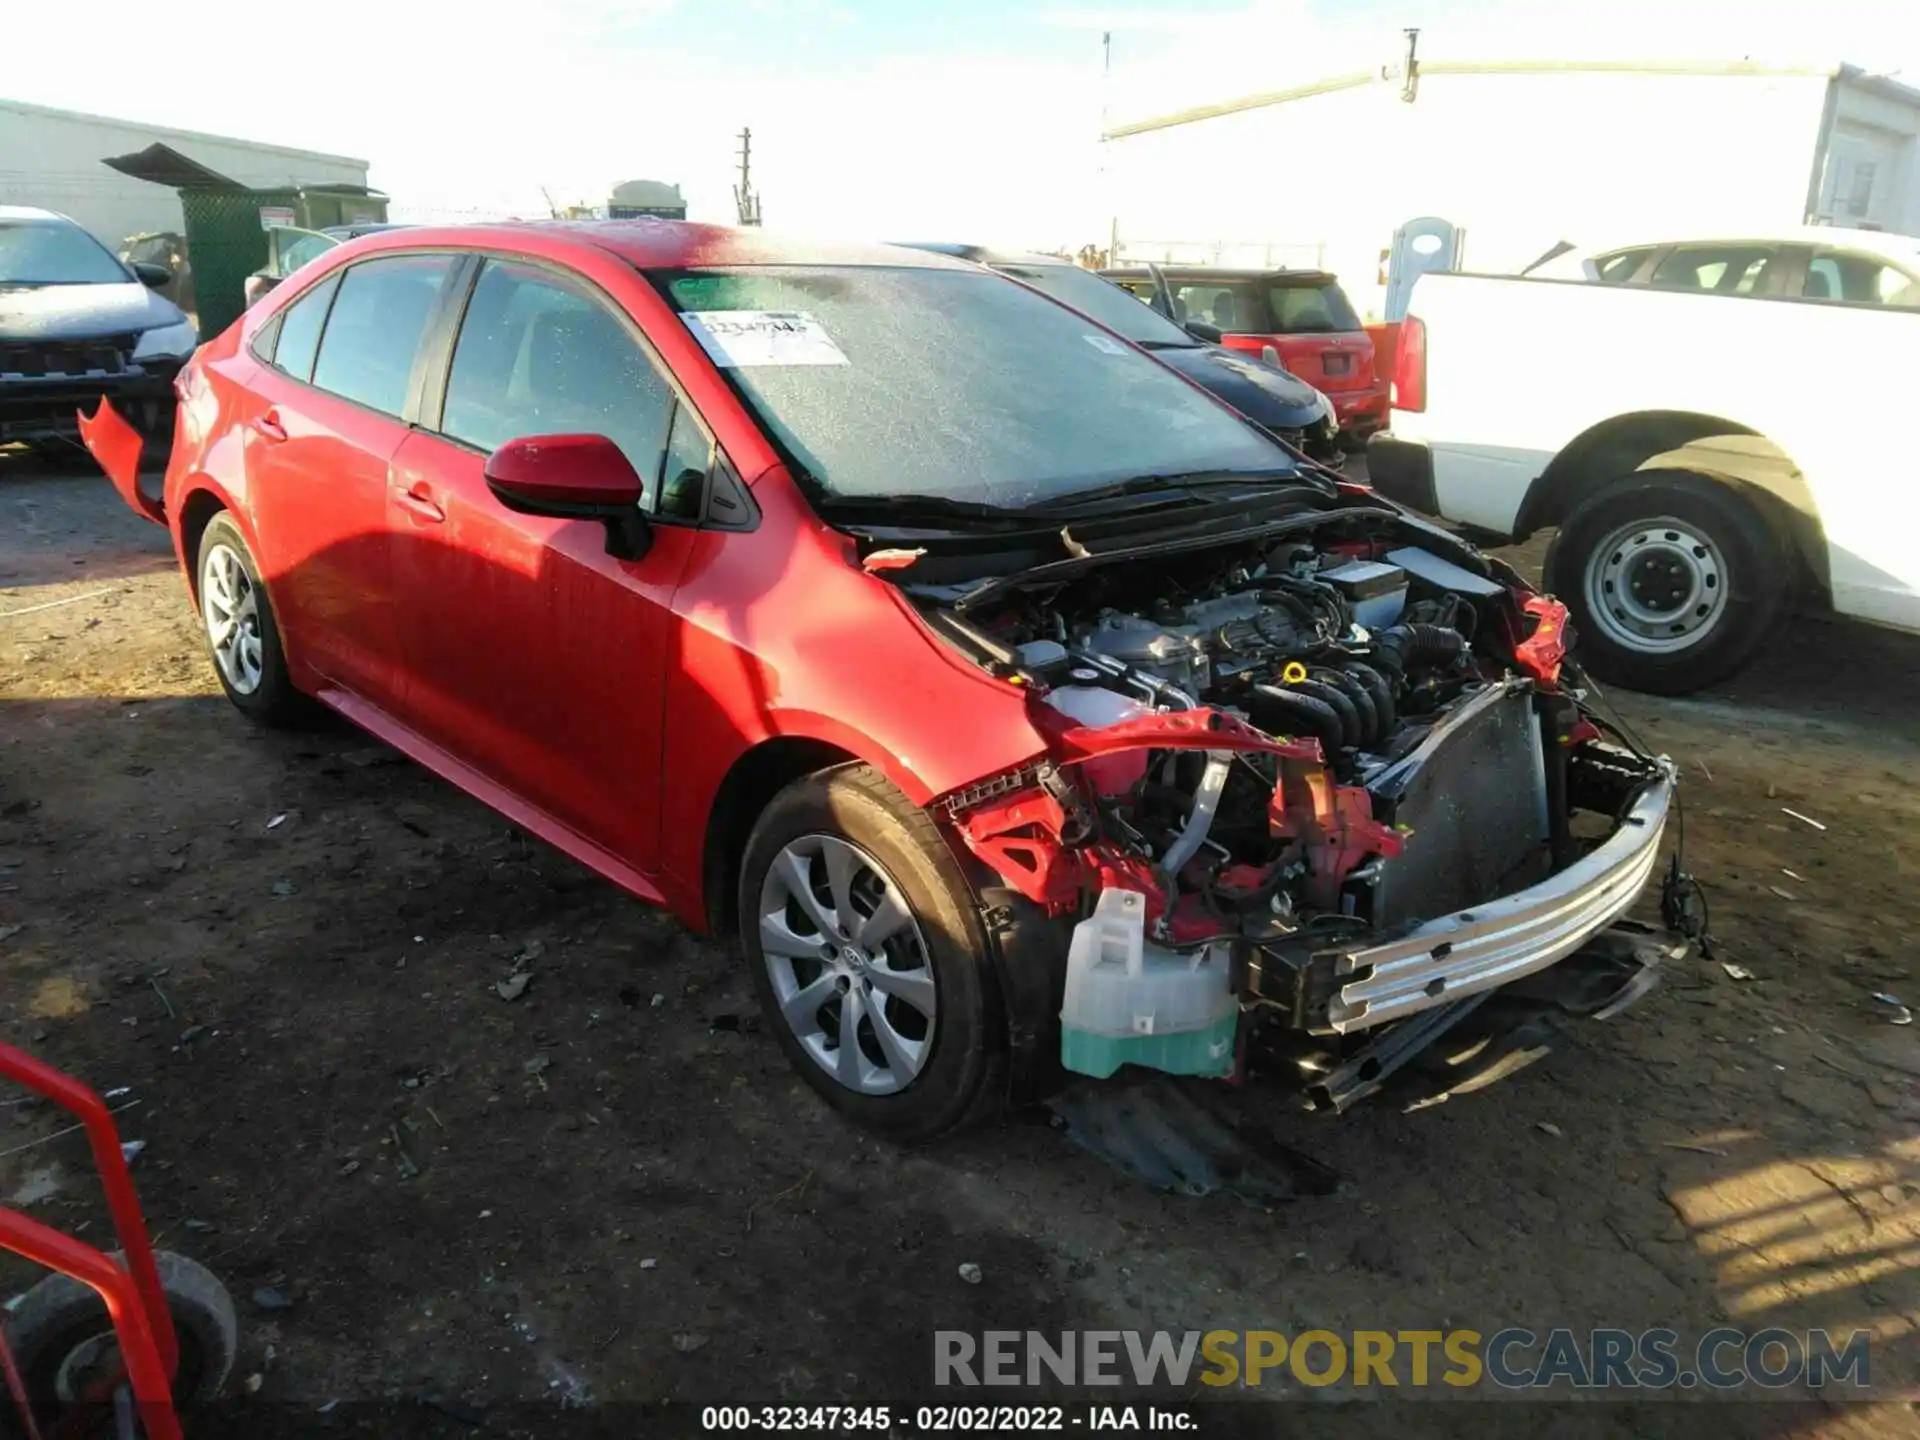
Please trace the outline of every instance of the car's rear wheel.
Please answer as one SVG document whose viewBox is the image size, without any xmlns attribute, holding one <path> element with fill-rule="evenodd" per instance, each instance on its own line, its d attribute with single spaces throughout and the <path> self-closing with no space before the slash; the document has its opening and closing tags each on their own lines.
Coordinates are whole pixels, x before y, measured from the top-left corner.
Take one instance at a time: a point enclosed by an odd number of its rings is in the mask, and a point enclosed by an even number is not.
<svg viewBox="0 0 1920 1440">
<path fill-rule="evenodd" d="M 869 766 L 849 765 L 803 778 L 780 792 L 761 817 L 746 847 L 737 900 L 742 939 L 765 1018 L 800 1075 L 834 1107 L 863 1125 L 902 1140 L 926 1140 L 984 1117 L 999 1103 L 1004 1069 L 991 971 L 975 896 L 931 820 Z"/>
<path fill-rule="evenodd" d="M 280 726 L 298 723 L 311 715 L 311 703 L 292 686 L 269 595 L 243 535 L 228 514 L 217 515 L 202 532 L 196 569 L 196 591 L 202 624 L 215 670 L 231 703 L 258 723 Z"/>
<path fill-rule="evenodd" d="M 1793 585 L 1793 571 L 1784 540 L 1768 520 L 1725 485 L 1701 475 L 1677 471 L 1648 471 L 1593 495 L 1564 521 L 1545 557 L 1546 586 L 1570 606 L 1578 632 L 1577 660 L 1596 677 L 1648 693 L 1682 695 L 1719 681 L 1743 666 L 1772 632 Z"/>
</svg>

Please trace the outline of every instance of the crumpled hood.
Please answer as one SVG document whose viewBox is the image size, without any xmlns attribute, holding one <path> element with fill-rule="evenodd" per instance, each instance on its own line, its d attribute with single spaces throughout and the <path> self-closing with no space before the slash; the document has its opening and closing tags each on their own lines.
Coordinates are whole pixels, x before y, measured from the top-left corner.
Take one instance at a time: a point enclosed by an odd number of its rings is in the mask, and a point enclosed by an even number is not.
<svg viewBox="0 0 1920 1440">
<path fill-rule="evenodd" d="M 1252 357 L 1222 347 L 1201 345 L 1153 350 L 1155 358 L 1177 370 L 1260 424 L 1276 428 L 1301 429 L 1317 423 L 1324 413 L 1316 390 L 1290 373 Z"/>
<path fill-rule="evenodd" d="M 139 282 L 121 284 L 78 284 L 11 287 L 0 282 L 0 340 L 76 340 L 136 332 L 181 322 L 185 317 L 176 305 Z"/>
</svg>

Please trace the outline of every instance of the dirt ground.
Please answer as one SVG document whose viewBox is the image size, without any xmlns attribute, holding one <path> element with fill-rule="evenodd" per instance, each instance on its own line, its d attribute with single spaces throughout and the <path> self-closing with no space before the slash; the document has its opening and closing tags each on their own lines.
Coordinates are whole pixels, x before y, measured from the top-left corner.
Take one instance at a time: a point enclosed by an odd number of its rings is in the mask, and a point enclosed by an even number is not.
<svg viewBox="0 0 1920 1440">
<path fill-rule="evenodd" d="M 396 1401 L 373 1433 L 558 1433 L 565 1417 L 620 1416 L 608 1434 L 687 1434 L 706 1403 L 929 1400 L 933 1329 L 1553 1328 L 1873 1327 L 1875 1390 L 1920 1395 L 1920 1034 L 1871 992 L 1920 1001 L 1910 941 L 1920 918 L 1920 652 L 1912 641 L 1836 623 L 1797 622 L 1748 675 L 1679 703 L 1622 696 L 1621 710 L 1685 771 L 1688 861 L 1709 892 L 1718 957 L 1677 960 L 1657 994 L 1505 1084 L 1413 1115 L 1363 1107 L 1340 1122 L 1305 1116 L 1256 1086 L 1233 1098 L 1245 1116 L 1339 1173 L 1335 1194 L 1268 1207 L 1150 1192 L 1027 1114 L 931 1150 L 901 1151 L 849 1130 L 812 1098 L 756 1024 L 744 963 L 636 904 L 417 767 L 344 727 L 296 736 L 254 731 L 220 699 L 162 532 L 133 518 L 84 464 L 51 470 L 0 453 L 0 1034 L 103 1088 L 129 1086 L 123 1134 L 147 1142 L 134 1172 L 160 1243 L 205 1260 L 239 1298 L 244 1339 L 228 1433 L 293 1434 L 293 1415 L 344 1431 L 358 1401 Z M 1920 1433 L 1904 1400 L 1848 1408 L 1791 1391 L 1792 1404 L 1491 1405 L 1450 1395 L 1413 1406 L 1288 1384 L 1203 1409 L 1206 1433 L 1515 1433 L 1885 1435 Z M 0 1110 L 0 1194 L 56 1225 L 104 1233 L 84 1151 L 43 1106 Z M 512 1003 L 494 990 L 518 958 L 532 984 Z"/>
</svg>

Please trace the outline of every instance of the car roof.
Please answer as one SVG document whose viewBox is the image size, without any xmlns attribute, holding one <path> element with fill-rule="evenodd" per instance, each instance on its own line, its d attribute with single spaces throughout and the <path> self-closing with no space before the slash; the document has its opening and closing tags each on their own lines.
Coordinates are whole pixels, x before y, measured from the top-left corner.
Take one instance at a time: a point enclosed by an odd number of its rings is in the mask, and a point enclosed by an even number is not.
<svg viewBox="0 0 1920 1440">
<path fill-rule="evenodd" d="M 69 217 L 42 207 L 11 205 L 0 205 L 0 220 L 20 220 L 55 221 L 73 224 Z"/>
<path fill-rule="evenodd" d="M 1779 228 L 1761 232 L 1736 232 L 1703 236 L 1687 236 L 1612 243 L 1578 250 L 1582 256 L 1597 256 L 1629 250 L 1655 249 L 1683 245 L 1763 245 L 1796 244 L 1854 250 L 1909 265 L 1920 259 L 1920 237 L 1847 227 L 1803 225 Z"/>
<path fill-rule="evenodd" d="M 1005 264 L 1038 265 L 1050 265 L 1077 268 L 1072 261 L 1056 255 L 997 250 L 992 247 L 978 244 L 953 242 L 889 242 L 902 248 L 922 251 L 990 266 Z"/>
<path fill-rule="evenodd" d="M 1161 264 L 1156 267 L 1165 278 L 1186 282 L 1267 280 L 1280 283 L 1292 283 L 1321 285 L 1335 283 L 1335 275 L 1324 270 L 1265 267 L 1235 267 Z M 1145 265 L 1111 267 L 1101 270 L 1103 275 L 1133 279 L 1148 279 L 1151 273 Z"/>
<path fill-rule="evenodd" d="M 635 220 L 525 221 L 445 227 L 409 227 L 361 239 L 375 242 L 362 254 L 387 245 L 443 247 L 454 249 L 513 249 L 533 233 L 551 242 L 605 251 L 643 270 L 766 265 L 879 266 L 938 269 L 971 269 L 962 262 L 925 251 L 882 245 L 838 245 L 770 234 L 755 227 L 729 227 L 693 222 L 641 219 Z"/>
</svg>

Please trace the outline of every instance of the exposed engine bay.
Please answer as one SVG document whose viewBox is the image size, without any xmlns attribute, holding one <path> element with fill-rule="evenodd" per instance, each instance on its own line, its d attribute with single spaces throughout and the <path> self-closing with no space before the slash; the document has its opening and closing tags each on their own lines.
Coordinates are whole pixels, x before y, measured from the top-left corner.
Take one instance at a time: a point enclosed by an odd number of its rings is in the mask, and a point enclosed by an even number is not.
<svg viewBox="0 0 1920 1440">
<path fill-rule="evenodd" d="M 1568 957 L 1620 917 L 1653 873 L 1672 777 L 1665 761 L 1603 741 L 1599 724 L 1561 682 L 1566 610 L 1444 532 L 1413 530 L 1405 516 L 1347 511 L 1270 539 L 1041 571 L 1032 583 L 993 583 L 984 602 L 924 606 L 937 630 L 987 668 L 1025 689 L 1049 757 L 946 798 L 943 809 L 961 844 L 1036 908 L 1074 926 L 1062 1014 L 1067 1067 L 1099 1075 L 1128 1062 L 1182 1073 L 1229 1074 L 1244 1062 L 1249 1019 L 1270 1018 L 1316 1043 L 1294 1046 L 1294 1064 L 1323 1078 L 1438 1012 L 1463 1017 L 1494 991 Z M 1339 1109 L 1383 1075 L 1364 1064 L 1326 1105 Z"/>
</svg>

